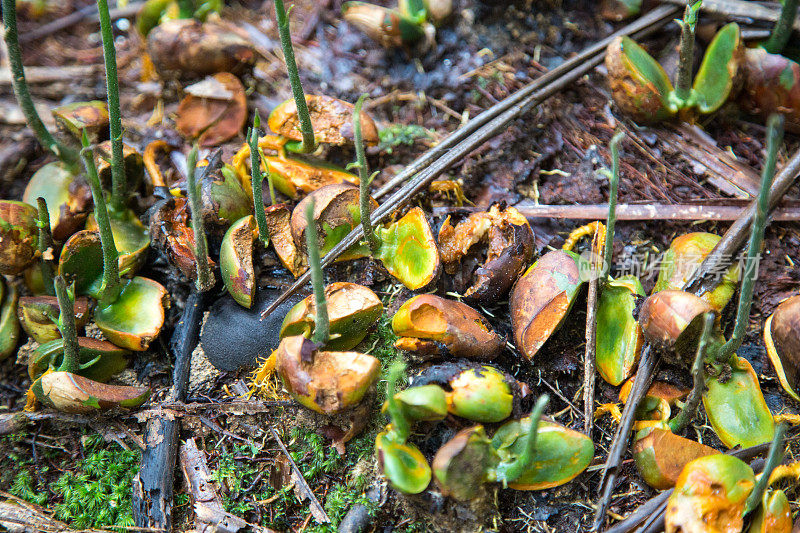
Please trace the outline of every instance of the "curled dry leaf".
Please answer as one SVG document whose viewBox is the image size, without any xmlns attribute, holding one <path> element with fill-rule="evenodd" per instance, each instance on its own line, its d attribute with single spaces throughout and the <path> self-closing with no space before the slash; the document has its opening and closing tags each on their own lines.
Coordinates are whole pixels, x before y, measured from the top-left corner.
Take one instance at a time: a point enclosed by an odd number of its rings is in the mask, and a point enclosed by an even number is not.
<svg viewBox="0 0 800 533">
<path fill-rule="evenodd" d="M 493 205 L 488 212 L 474 213 L 454 227 L 447 218 L 440 229 L 438 239 L 439 248 L 444 268 L 448 274 L 456 276 L 464 281 L 455 289 L 466 297 L 485 303 L 495 302 L 503 298 L 513 283 L 529 264 L 534 255 L 534 236 L 527 219 L 512 206 L 501 211 L 499 205 Z M 476 268 L 468 266 L 463 260 L 469 255 L 485 255 L 486 259 Z M 459 272 L 467 268 L 469 272 Z"/>
<path fill-rule="evenodd" d="M 147 51 L 158 74 L 163 78 L 188 79 L 225 72 L 229 72 L 238 75 L 250 69 L 255 62 L 256 53 L 251 43 L 219 24 L 211 22 L 202 23 L 191 19 L 168 20 L 152 29 L 147 36 Z"/>
<path fill-rule="evenodd" d="M 0 200 L 0 275 L 16 275 L 32 265 L 36 258 L 38 249 L 38 210 L 27 203 L 9 200 Z"/>
<path fill-rule="evenodd" d="M 330 350 L 350 350 L 362 341 L 370 327 L 377 323 L 383 311 L 382 303 L 375 293 L 367 287 L 349 282 L 336 282 L 325 287 L 325 297 L 327 304 L 331 338 L 324 346 Z M 316 308 L 314 302 L 314 296 L 310 295 L 292 308 L 284 319 L 280 334 L 282 338 L 290 336 L 302 335 L 309 339 L 315 330 Z"/>
<path fill-rule="evenodd" d="M 797 389 L 800 382 L 800 296 L 796 295 L 782 302 L 764 324 L 764 338 L 768 356 L 775 370 L 781 385 L 786 392 L 795 399 L 800 401 Z"/>
<path fill-rule="evenodd" d="M 377 380 L 380 370 L 380 363 L 375 357 L 356 352 L 319 351 L 313 342 L 301 336 L 285 337 L 276 350 L 276 369 L 288 391 L 299 403 L 317 412 L 330 415 L 338 413 L 358 403 Z"/>
<path fill-rule="evenodd" d="M 190 280 L 196 280 L 197 272 L 195 250 L 196 245 L 193 231 L 190 224 L 190 216 L 187 199 L 179 197 L 171 197 L 159 205 L 156 211 L 152 213 L 150 220 L 150 232 L 153 242 L 163 250 L 171 264 L 175 266 Z M 213 269 L 214 262 L 209 258 L 209 263 Z"/>
<path fill-rule="evenodd" d="M 347 102 L 324 95 L 306 95 L 306 99 L 316 140 L 319 143 L 338 145 L 352 144 L 354 139 L 353 120 L 354 105 Z M 268 120 L 268 125 L 273 132 L 293 140 L 301 141 L 302 137 L 295 99 L 288 99 L 277 106 L 270 114 Z M 379 141 L 378 130 L 372 118 L 363 111 L 360 116 L 363 140 L 366 145 L 376 145 Z"/>
<path fill-rule="evenodd" d="M 244 126 L 247 116 L 247 104 L 244 87 L 236 76 L 227 72 L 221 72 L 201 83 L 207 85 L 214 84 L 218 86 L 216 93 L 205 90 L 192 92 L 190 87 L 186 89 L 188 94 L 181 100 L 177 113 L 176 128 L 184 136 L 191 139 L 197 139 L 201 146 L 208 147 L 219 145 L 239 134 Z"/>
<path fill-rule="evenodd" d="M 432 294 L 424 294 L 412 298 L 403 304 L 393 317 L 392 326 L 394 333 L 400 337 L 409 337 L 441 343 L 452 356 L 483 360 L 488 360 L 497 356 L 505 345 L 505 341 L 501 336 L 494 332 L 486 319 L 472 307 L 458 301 L 448 300 Z M 401 339 L 399 347 L 418 347 L 424 351 L 425 347 L 406 342 Z"/>
<path fill-rule="evenodd" d="M 561 250 L 554 250 L 546 254 L 536 261 L 515 284 L 509 303 L 515 343 L 525 357 L 532 359 L 546 341 L 561 324 L 571 308 L 583 283 L 581 276 L 581 258 L 573 252 Z"/>
</svg>

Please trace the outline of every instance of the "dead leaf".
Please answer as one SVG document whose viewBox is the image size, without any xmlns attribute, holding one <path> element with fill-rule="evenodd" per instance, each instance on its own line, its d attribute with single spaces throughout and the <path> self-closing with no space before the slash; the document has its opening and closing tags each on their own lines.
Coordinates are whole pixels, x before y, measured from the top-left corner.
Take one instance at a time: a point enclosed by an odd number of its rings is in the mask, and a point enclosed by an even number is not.
<svg viewBox="0 0 800 533">
<path fill-rule="evenodd" d="M 191 87 L 191 91 L 187 88 L 187 94 L 180 103 L 177 113 L 176 127 L 181 134 L 188 138 L 198 138 L 199 144 L 204 147 L 216 146 L 230 139 L 239 133 L 244 126 L 247 114 L 247 106 L 244 88 L 237 77 L 229 73 L 219 73 Z"/>
</svg>

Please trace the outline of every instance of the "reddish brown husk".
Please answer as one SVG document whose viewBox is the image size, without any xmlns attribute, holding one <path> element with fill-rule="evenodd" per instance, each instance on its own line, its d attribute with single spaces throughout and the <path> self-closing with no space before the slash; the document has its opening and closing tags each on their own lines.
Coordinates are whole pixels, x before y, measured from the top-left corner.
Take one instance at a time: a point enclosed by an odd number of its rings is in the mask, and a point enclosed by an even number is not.
<svg viewBox="0 0 800 533">
<path fill-rule="evenodd" d="M 313 342 L 301 336 L 292 336 L 283 339 L 276 351 L 276 369 L 289 393 L 301 404 L 315 411 L 329 415 L 338 413 L 357 404 L 377 380 L 380 370 L 380 362 L 372 356 L 355 352 L 338 352 L 317 350 Z"/>
<path fill-rule="evenodd" d="M 181 134 L 188 138 L 193 139 L 197 138 L 200 146 L 209 147 L 221 144 L 237 135 L 243 129 L 247 116 L 247 104 L 244 87 L 237 77 L 227 72 L 214 74 L 213 79 L 220 83 L 230 95 L 229 99 L 200 96 L 188 94 L 181 100 L 177 113 L 176 127 Z"/>
<path fill-rule="evenodd" d="M 439 248 L 445 271 L 451 275 L 457 275 L 462 268 L 462 260 L 468 255 L 486 247 L 486 260 L 472 272 L 465 272 L 456 276 L 463 281 L 455 288 L 467 297 L 482 302 L 495 302 L 504 297 L 511 286 L 523 272 L 533 258 L 534 250 L 534 239 L 532 230 L 526 218 L 513 207 L 509 207 L 501 211 L 498 205 L 493 205 L 488 212 L 476 213 L 461 221 L 454 228 L 450 223 L 450 216 L 445 220 L 439 232 L 438 239 Z"/>
<path fill-rule="evenodd" d="M 307 266 L 305 262 L 304 257 L 299 251 L 292 236 L 291 225 L 291 214 L 286 204 L 276 204 L 265 208 L 265 213 L 270 241 L 280 261 L 289 271 L 294 277 L 298 277 L 307 270 Z"/>
<path fill-rule="evenodd" d="M 52 372 L 44 375 L 38 380 L 40 388 L 35 386 L 33 391 L 37 391 L 37 398 L 45 404 L 67 413 L 84 414 L 116 407 L 134 408 L 142 404 L 149 396 L 150 388 L 110 385 L 97 382 L 69 372 Z"/>
<path fill-rule="evenodd" d="M 89 141 L 94 144 L 108 138 L 109 115 L 106 103 L 101 101 L 92 101 L 88 102 L 75 102 L 54 108 L 51 111 L 56 123 L 57 128 L 64 134 L 65 141 L 73 144 L 81 138 L 82 132 L 86 131 Z"/>
<path fill-rule="evenodd" d="M 170 263 L 177 267 L 189 280 L 194 281 L 197 275 L 194 234 L 189 222 L 189 212 L 187 199 L 173 197 L 166 200 L 151 217 L 150 224 L 150 234 L 153 242 L 164 250 Z M 212 269 L 215 263 L 209 258 L 209 262 Z"/>
<path fill-rule="evenodd" d="M 395 334 L 401 337 L 413 337 L 442 342 L 451 356 L 482 360 L 490 360 L 497 356 L 505 345 L 505 340 L 492 330 L 487 320 L 479 313 L 469 306 L 458 301 L 448 300 L 432 294 L 423 294 L 415 297 L 404 303 L 393 317 L 392 326 Z M 399 347 L 412 347 L 412 343 L 402 342 Z"/>
<path fill-rule="evenodd" d="M 582 283 L 579 270 L 577 255 L 563 250 L 555 250 L 544 255 L 518 280 L 512 291 L 509 303 L 515 343 L 520 351 L 529 359 L 533 358 L 544 343 L 559 326 L 568 313 Z"/>
<path fill-rule="evenodd" d="M 654 294 L 646 299 L 640 310 L 639 321 L 646 339 L 650 342 L 669 352 L 677 355 L 679 359 L 689 360 L 694 358 L 694 350 L 702 329 L 702 315 L 714 311 L 709 303 L 693 294 L 681 291 L 671 290 L 665 290 Z"/>
<path fill-rule="evenodd" d="M 795 128 L 800 128 L 800 64 L 778 54 L 771 54 L 762 48 L 758 47 L 751 49 L 747 49 L 745 53 L 744 70 L 744 87 L 739 102 L 745 111 L 765 117 L 772 113 L 776 112 L 784 114 L 788 123 Z"/>
<path fill-rule="evenodd" d="M 635 441 L 632 452 L 638 471 L 645 481 L 653 488 L 659 490 L 670 488 L 674 486 L 685 465 L 699 457 L 719 453 L 713 448 L 675 434 L 667 429 L 653 428 L 647 435 Z"/>
<path fill-rule="evenodd" d="M 354 106 L 347 102 L 324 95 L 305 95 L 310 115 L 316 141 L 320 143 L 339 145 L 352 144 L 354 139 L 353 120 L 353 114 Z M 272 131 L 291 139 L 301 141 L 302 137 L 296 105 L 294 99 L 288 99 L 275 108 L 269 115 L 268 124 Z M 375 145 L 379 142 L 378 131 L 375 124 L 368 114 L 362 112 L 360 118 L 364 143 L 368 145 Z"/>
<path fill-rule="evenodd" d="M 201 23 L 191 19 L 177 19 L 163 22 L 153 29 L 147 36 L 147 51 L 158 74 L 164 78 L 189 79 L 224 72 L 229 72 L 238 75 L 250 69 L 255 62 L 255 50 L 251 44 L 223 26 L 212 22 Z"/>
</svg>

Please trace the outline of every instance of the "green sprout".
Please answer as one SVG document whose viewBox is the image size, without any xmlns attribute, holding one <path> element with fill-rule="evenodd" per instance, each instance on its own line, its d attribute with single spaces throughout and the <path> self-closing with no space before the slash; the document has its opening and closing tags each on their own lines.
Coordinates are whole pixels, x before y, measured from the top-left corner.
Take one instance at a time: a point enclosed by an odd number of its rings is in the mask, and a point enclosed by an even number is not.
<svg viewBox="0 0 800 533">
<path fill-rule="evenodd" d="M 195 238 L 195 250 L 197 274 L 196 287 L 198 291 L 202 292 L 209 289 L 213 284 L 213 276 L 208 262 L 207 241 L 203 225 L 200 196 L 195 176 L 198 156 L 198 147 L 196 143 L 187 157 L 187 188 L 191 210 L 191 223 Z"/>
<path fill-rule="evenodd" d="M 126 194 L 126 180 L 123 153 L 122 131 L 118 76 L 117 72 L 116 55 L 112 27 L 107 0 L 97 0 L 97 5 L 101 29 L 103 52 L 105 64 L 109 120 L 109 128 L 112 152 L 111 170 L 112 186 L 112 191 L 110 204 L 112 211 L 118 212 L 124 209 Z"/>
<path fill-rule="evenodd" d="M 252 196 L 256 220 L 260 239 L 265 246 L 269 241 L 269 237 L 265 209 L 263 199 L 263 175 L 261 171 L 261 154 L 258 145 L 258 131 L 260 127 L 260 117 L 257 111 L 254 118 L 253 126 L 249 132 L 247 138 L 250 148 L 252 176 L 251 180 Z M 274 189 L 271 180 L 268 176 L 269 181 L 271 202 L 273 206 L 275 203 Z"/>
<path fill-rule="evenodd" d="M 370 185 L 374 175 L 369 176 L 362 133 L 361 122 L 361 110 L 367 95 L 363 93 L 355 105 L 353 116 L 354 140 L 359 178 L 359 188 L 360 192 L 359 201 L 361 224 L 364 232 L 364 236 L 373 255 L 377 254 L 380 247 L 380 240 L 376 234 L 371 224 Z"/>
<path fill-rule="evenodd" d="M 604 247 L 604 258 L 602 277 L 604 281 L 607 281 L 611 266 L 613 250 L 613 243 L 615 231 L 616 215 L 616 210 L 618 195 L 619 171 L 619 144 L 625 136 L 623 132 L 618 132 L 612 138 L 610 142 L 610 148 L 612 159 L 612 171 L 608 174 L 609 184 L 609 190 L 608 213 L 606 224 L 606 235 Z"/>
<path fill-rule="evenodd" d="M 699 0 L 694 3 L 686 6 L 683 20 L 675 20 L 681 28 L 680 50 L 678 70 L 674 96 L 680 102 L 684 102 L 688 101 L 692 93 L 692 75 L 695 40 L 695 32 L 699 10 L 702 4 L 702 0 Z"/>
<path fill-rule="evenodd" d="M 316 344 L 322 345 L 329 340 L 329 320 L 326 300 L 324 290 L 323 272 L 320 262 L 320 255 L 316 223 L 314 219 L 314 215 L 315 203 L 312 199 L 306 208 L 305 214 L 307 225 L 306 234 L 306 238 L 308 253 L 308 260 L 315 299 L 316 318 L 315 319 L 315 327 L 312 339 Z"/>
<path fill-rule="evenodd" d="M 777 54 L 781 53 L 787 44 L 791 36 L 793 29 L 793 24 L 797 14 L 799 0 L 783 0 L 782 10 L 769 39 L 764 45 L 765 50 L 772 54 Z"/>
<path fill-rule="evenodd" d="M 301 83 L 292 45 L 288 17 L 285 9 L 283 0 L 275 0 L 275 9 L 282 49 L 292 91 L 297 109 L 302 135 L 302 143 L 296 151 L 300 153 L 309 153 L 314 151 L 317 145 L 304 92 Z"/>
<path fill-rule="evenodd" d="M 39 217 L 37 223 L 39 230 L 38 246 L 41 255 L 40 260 L 40 268 L 46 293 L 51 296 L 54 295 L 53 290 L 53 282 L 54 272 L 52 259 L 46 258 L 47 254 L 53 254 L 55 247 L 51 231 L 50 220 L 46 202 L 44 198 L 38 196 L 37 200 L 38 212 Z"/>
<path fill-rule="evenodd" d="M 95 162 L 92 148 L 84 129 L 81 140 L 83 148 L 80 152 L 91 188 L 95 210 L 95 216 L 101 241 L 103 256 L 103 277 L 100 300 L 106 304 L 116 302 L 121 290 L 121 284 L 118 265 L 119 257 L 111 227 L 104 194 L 100 182 Z"/>
<path fill-rule="evenodd" d="M 60 312 L 57 322 L 57 326 L 61 334 L 63 341 L 63 360 L 57 371 L 74 372 L 78 369 L 78 345 L 73 301 L 67 290 L 66 284 L 63 277 L 59 275 L 55 277 L 54 284 Z"/>
</svg>

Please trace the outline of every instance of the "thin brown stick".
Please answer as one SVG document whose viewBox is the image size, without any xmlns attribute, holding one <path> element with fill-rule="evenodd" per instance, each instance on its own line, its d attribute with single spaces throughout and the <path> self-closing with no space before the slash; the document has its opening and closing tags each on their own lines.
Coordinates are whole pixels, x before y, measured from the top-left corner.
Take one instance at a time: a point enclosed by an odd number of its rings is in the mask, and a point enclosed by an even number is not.
<svg viewBox="0 0 800 533">
<path fill-rule="evenodd" d="M 693 221 L 737 221 L 749 210 L 748 205 L 738 205 L 724 204 L 718 205 L 672 204 L 621 204 L 617 206 L 617 220 L 639 221 L 660 220 Z M 557 205 L 535 205 L 519 204 L 514 207 L 529 220 L 543 219 L 592 220 L 602 219 L 608 209 L 607 204 Z M 772 221 L 800 221 L 800 206 L 791 205 L 776 208 L 772 215 Z M 434 216 L 440 217 L 456 213 L 469 213 L 482 210 L 469 207 L 456 208 L 448 207 L 438 207 L 433 209 Z"/>
<path fill-rule="evenodd" d="M 319 523 L 330 523 L 331 521 L 324 509 L 312 491 L 282 440 L 274 427 L 270 426 L 269 429 L 271 434 L 279 446 L 289 462 L 292 469 L 295 474 L 298 487 L 309 500 L 311 508 L 312 514 Z"/>
</svg>

